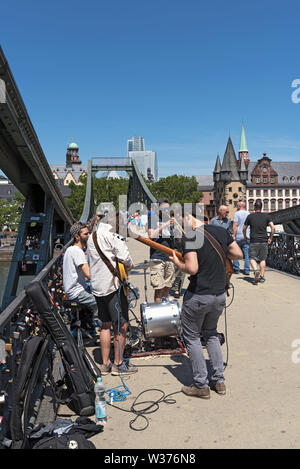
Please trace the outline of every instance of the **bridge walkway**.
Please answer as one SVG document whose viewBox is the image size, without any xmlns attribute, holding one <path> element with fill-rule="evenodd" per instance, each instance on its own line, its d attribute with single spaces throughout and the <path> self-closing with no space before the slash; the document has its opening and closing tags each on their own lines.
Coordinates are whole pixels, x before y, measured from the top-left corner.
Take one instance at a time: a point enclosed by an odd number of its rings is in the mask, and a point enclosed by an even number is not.
<svg viewBox="0 0 300 469">
<path fill-rule="evenodd" d="M 297 350 L 290 345 L 296 339 L 300 339 L 299 319 L 300 301 L 299 295 L 300 279 L 276 271 L 266 270 L 266 283 L 253 286 L 252 278 L 240 274 L 232 277 L 234 288 L 234 301 L 227 311 L 229 357 L 225 375 L 228 392 L 225 397 L 212 393 L 210 401 L 189 397 L 179 393 L 174 395 L 175 404 L 161 403 L 158 412 L 148 415 L 149 425 L 146 430 L 138 432 L 129 428 L 129 423 L 135 416 L 131 413 L 127 413 L 112 407 L 108 406 L 108 421 L 103 432 L 91 439 L 98 448 L 107 449 L 108 453 L 114 449 L 205 448 L 296 448 L 300 446 L 299 422 L 300 418 L 299 393 L 300 387 L 300 364 L 293 363 L 291 354 Z M 126 384 L 132 393 L 125 402 L 113 403 L 118 407 L 129 410 L 138 394 L 148 389 L 161 389 L 166 395 L 180 390 L 182 385 L 191 384 L 191 371 L 189 361 L 185 354 L 173 356 L 148 357 L 131 360 L 139 369 L 137 374 L 126 378 Z M 129 238 L 127 243 L 137 266 L 149 257 L 148 248 Z M 144 285 L 143 270 L 140 266 L 132 271 L 130 278 L 133 284 L 140 288 L 141 297 L 134 311 L 139 318 L 139 303 L 144 300 Z M 122 384 L 120 377 L 108 375 L 103 377 L 106 389 Z M 158 400 L 162 395 L 157 392 L 147 392 L 138 401 Z M 88 348 L 92 356 L 99 362 L 101 351 L 97 348 Z M 219 323 L 219 332 L 225 332 L 224 313 Z M 147 275 L 149 301 L 153 301 L 153 292 Z M 135 426 L 144 426 L 145 422 L 139 419 Z M 226 346 L 222 345 L 223 355 L 226 361 Z M 184 289 L 188 282 L 186 277 Z"/>
</svg>

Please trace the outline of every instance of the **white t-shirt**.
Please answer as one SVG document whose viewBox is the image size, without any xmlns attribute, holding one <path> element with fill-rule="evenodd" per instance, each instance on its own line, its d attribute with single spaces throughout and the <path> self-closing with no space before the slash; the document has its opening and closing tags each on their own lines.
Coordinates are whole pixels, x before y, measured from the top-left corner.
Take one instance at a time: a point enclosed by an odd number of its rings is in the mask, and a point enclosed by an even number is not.
<svg viewBox="0 0 300 469">
<path fill-rule="evenodd" d="M 87 286 L 84 275 L 82 271 L 79 267 L 84 264 L 87 264 L 87 256 L 82 249 L 78 246 L 70 246 L 66 251 L 64 255 L 63 266 L 63 284 L 65 293 L 68 300 L 75 299 L 79 294 L 87 288 Z"/>
<path fill-rule="evenodd" d="M 244 239 L 243 231 L 244 223 L 247 217 L 250 213 L 248 211 L 244 210 L 239 210 L 235 213 L 233 222 L 237 222 L 238 224 L 236 234 L 236 241 L 239 241 Z M 246 233 L 248 240 L 250 236 L 250 229 L 248 226 Z"/>
</svg>

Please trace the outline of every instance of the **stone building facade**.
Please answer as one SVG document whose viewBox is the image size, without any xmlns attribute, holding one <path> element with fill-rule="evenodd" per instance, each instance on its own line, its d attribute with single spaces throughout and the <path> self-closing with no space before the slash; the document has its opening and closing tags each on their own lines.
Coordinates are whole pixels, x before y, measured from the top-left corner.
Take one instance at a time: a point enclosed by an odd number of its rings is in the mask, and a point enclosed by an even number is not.
<svg viewBox="0 0 300 469">
<path fill-rule="evenodd" d="M 271 212 L 295 206 L 300 204 L 300 162 L 274 162 L 264 153 L 262 158 L 255 163 L 249 164 L 249 177 L 247 183 L 247 200 L 248 210 L 252 210 L 256 200 L 261 200 L 263 204 L 263 211 L 267 212 Z"/>
<path fill-rule="evenodd" d="M 216 161 L 212 181 L 211 179 L 204 184 L 204 176 L 197 176 L 199 182 L 198 189 L 202 191 L 202 186 L 208 192 L 213 195 L 213 200 L 209 200 L 209 206 L 215 207 L 216 213 L 221 204 L 229 207 L 229 217 L 232 218 L 236 210 L 238 201 L 246 201 L 246 207 L 249 211 L 253 211 L 255 201 L 259 200 L 263 203 L 263 212 L 272 212 L 298 205 L 300 205 L 300 162 L 275 162 L 264 152 L 262 157 L 256 161 L 250 161 L 246 139 L 244 125 L 242 127 L 238 157 L 237 159 L 232 142 L 229 136 L 222 163 L 218 154 Z"/>
</svg>

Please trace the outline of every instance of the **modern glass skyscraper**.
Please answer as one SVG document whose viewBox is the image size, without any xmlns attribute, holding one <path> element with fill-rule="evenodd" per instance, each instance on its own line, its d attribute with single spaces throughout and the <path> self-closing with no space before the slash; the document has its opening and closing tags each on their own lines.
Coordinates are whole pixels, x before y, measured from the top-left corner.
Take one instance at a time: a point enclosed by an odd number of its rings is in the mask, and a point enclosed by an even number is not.
<svg viewBox="0 0 300 469">
<path fill-rule="evenodd" d="M 140 136 L 136 136 L 134 137 L 133 137 L 127 141 L 127 153 L 129 157 L 129 152 L 134 151 L 145 151 L 144 139 Z"/>
<path fill-rule="evenodd" d="M 156 152 L 150 151 L 151 150 L 146 151 L 143 137 L 137 136 L 133 137 L 127 141 L 127 154 L 129 158 L 133 158 L 136 162 L 141 173 L 147 180 L 152 181 L 156 181 L 158 178 L 158 172 Z"/>
<path fill-rule="evenodd" d="M 142 175 L 148 180 L 152 182 L 157 181 L 158 177 L 158 172 L 157 163 L 156 152 L 150 151 L 133 151 L 128 153 L 130 158 L 135 160 Z"/>
</svg>

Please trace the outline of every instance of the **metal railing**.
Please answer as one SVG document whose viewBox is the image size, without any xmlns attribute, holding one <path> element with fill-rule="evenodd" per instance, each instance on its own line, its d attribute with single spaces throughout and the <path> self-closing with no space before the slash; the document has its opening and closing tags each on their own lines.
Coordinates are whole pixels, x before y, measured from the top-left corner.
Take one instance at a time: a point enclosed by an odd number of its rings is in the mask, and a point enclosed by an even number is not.
<svg viewBox="0 0 300 469">
<path fill-rule="evenodd" d="M 271 268 L 289 273 L 300 277 L 300 236 L 290 234 L 283 232 L 279 233 L 275 233 L 274 235 L 272 244 L 269 247 L 268 253 L 267 264 Z"/>
<path fill-rule="evenodd" d="M 26 340 L 32 336 L 45 336 L 45 331 L 38 314 L 23 289 L 19 294 L 0 315 L 0 341 L 1 345 L 0 382 L 0 436 L 10 439 L 10 420 L 12 409 L 13 395 L 13 391 L 17 376 L 22 354 L 23 347 Z M 67 248 L 72 244 L 72 239 L 61 250 L 34 279 L 36 281 L 42 281 L 48 290 L 51 297 L 58 310 L 63 314 L 62 266 L 63 254 Z M 45 376 L 40 375 L 38 382 L 37 387 L 32 394 L 34 400 L 31 404 L 32 413 L 29 416 L 28 424 L 32 429 L 37 418 L 42 398 L 46 385 Z M 45 369 L 48 370 L 50 363 L 43 363 L 40 372 L 45 374 Z M 53 343 L 51 340 L 50 349 L 53 350 Z M 49 356 L 47 356 L 45 361 L 49 361 Z"/>
</svg>

